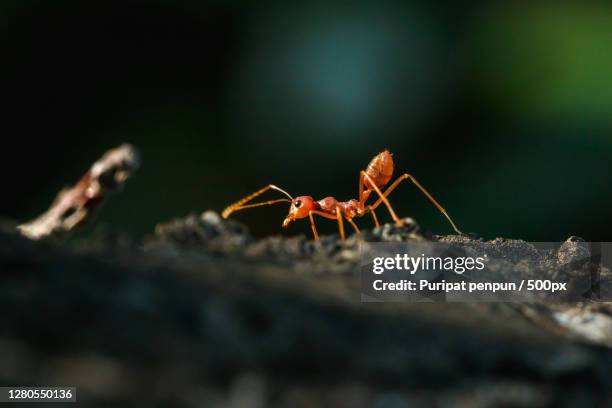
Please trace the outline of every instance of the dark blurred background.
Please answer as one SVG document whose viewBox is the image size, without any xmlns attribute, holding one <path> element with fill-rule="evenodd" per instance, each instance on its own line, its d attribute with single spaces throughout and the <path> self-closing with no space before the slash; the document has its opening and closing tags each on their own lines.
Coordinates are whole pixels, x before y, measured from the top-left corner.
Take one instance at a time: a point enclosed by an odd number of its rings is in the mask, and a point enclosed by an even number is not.
<svg viewBox="0 0 612 408">
<path fill-rule="evenodd" d="M 612 116 L 612 4 L 605 1 L 519 3 L 515 2 L 305 2 L 137 1 L 3 0 L 0 6 L 2 60 L 1 93 L 5 103 L 0 124 L 2 142 L 0 216 L 26 220 L 45 210 L 60 188 L 77 180 L 106 149 L 126 141 L 140 147 L 144 165 L 123 193 L 112 198 L 103 209 L 96 225 L 137 234 L 149 233 L 158 221 L 208 209 L 217 210 L 272 181 L 295 195 L 356 197 L 358 173 L 377 152 L 387 148 L 394 152 L 398 172 L 410 171 L 436 196 L 463 229 L 490 238 L 502 236 L 554 242 L 575 234 L 590 240 L 610 240 Z M 436 233 L 452 232 L 441 216 L 407 183 L 392 196 L 396 209 Z M 236 214 L 258 236 L 280 233 L 286 204 Z M 285 234 L 308 232 L 308 221 L 292 226 Z M 335 231 L 333 222 L 320 221 L 321 231 Z M 363 219 L 359 225 L 371 226 L 371 219 Z"/>
</svg>

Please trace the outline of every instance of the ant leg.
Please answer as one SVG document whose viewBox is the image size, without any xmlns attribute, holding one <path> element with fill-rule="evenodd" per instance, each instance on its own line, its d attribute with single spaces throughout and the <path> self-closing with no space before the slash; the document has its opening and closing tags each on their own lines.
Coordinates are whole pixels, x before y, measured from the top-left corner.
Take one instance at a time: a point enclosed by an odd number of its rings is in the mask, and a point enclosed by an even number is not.
<svg viewBox="0 0 612 408">
<path fill-rule="evenodd" d="M 345 233 L 344 229 L 343 218 L 340 210 L 337 206 L 336 208 L 336 217 L 338 221 L 339 230 L 341 238 L 341 240 L 345 241 Z"/>
<path fill-rule="evenodd" d="M 397 178 L 387 189 L 384 194 L 385 199 L 404 179 L 410 179 L 416 186 L 426 197 L 443 215 L 448 221 L 456 232 L 461 235 L 466 235 L 460 231 L 456 225 L 446 211 L 433 197 L 412 175 L 406 173 Z M 374 209 L 377 207 L 383 202 L 383 198 L 381 197 L 369 208 Z"/>
<path fill-rule="evenodd" d="M 371 205 L 367 207 L 372 215 L 373 219 L 375 223 L 375 227 L 380 227 L 380 225 L 375 212 L 375 209 Z"/>
<path fill-rule="evenodd" d="M 309 215 L 311 222 L 311 226 L 315 240 L 318 240 L 318 234 L 315 226 L 313 214 L 319 215 L 325 218 L 337 220 L 340 234 L 342 240 L 346 239 L 344 226 L 342 213 L 339 208 L 336 208 L 336 216 L 320 211 L 316 210 L 310 210 Z M 347 220 L 353 227 L 357 233 L 361 233 L 359 229 L 353 221 L 348 217 Z"/>
<path fill-rule="evenodd" d="M 290 202 L 292 200 L 283 198 L 283 199 L 270 200 L 265 202 L 247 205 L 243 205 L 246 203 L 270 189 L 272 189 L 286 193 L 281 189 L 273 185 L 271 184 L 247 196 L 225 208 L 222 213 L 222 218 L 227 218 L 234 212 L 243 209 L 266 205 L 270 205 L 276 203 L 285 201 Z"/>
<path fill-rule="evenodd" d="M 359 204 L 362 209 L 365 205 L 365 203 L 368 199 L 373 190 L 369 189 L 365 190 L 364 187 L 364 172 L 362 171 L 359 178 Z M 374 211 L 374 207 L 373 209 L 371 205 L 367 207 L 370 213 L 371 213 L 376 227 L 380 227 L 378 219 Z"/>
<path fill-rule="evenodd" d="M 364 199 L 362 202 L 364 190 L 364 181 L 363 172 L 361 172 L 359 178 L 359 202 L 362 203 L 366 201 Z"/>
<path fill-rule="evenodd" d="M 347 218 L 347 221 L 352 225 L 354 229 L 357 234 L 360 234 L 360 230 L 359 229 L 355 223 L 351 218 Z"/>
<path fill-rule="evenodd" d="M 317 231 L 315 225 L 313 214 L 319 215 L 325 218 L 336 220 L 336 216 L 320 211 L 316 210 L 313 210 L 309 211 L 309 216 L 311 223 L 312 233 L 313 231 L 314 240 L 318 240 L 319 239 Z"/>
<path fill-rule="evenodd" d="M 358 194 L 359 199 L 358 199 L 360 206 L 363 206 L 368 199 L 373 190 L 369 189 L 365 189 L 364 182 L 364 173 L 363 170 L 360 174 L 359 181 L 359 196 Z"/>
<path fill-rule="evenodd" d="M 311 225 L 312 230 L 314 238 L 315 242 L 316 241 L 319 239 L 317 231 L 315 225 L 314 219 L 312 214 L 313 214 L 312 210 L 309 214 Z"/>
<path fill-rule="evenodd" d="M 402 221 L 396 214 L 388 200 L 384 194 L 380 190 L 373 180 L 366 172 L 362 170 L 361 172 L 365 179 L 367 179 L 379 196 L 379 201 L 382 200 L 385 204 L 392 218 L 397 225 L 402 225 Z M 376 204 L 372 207 L 376 208 Z"/>
</svg>

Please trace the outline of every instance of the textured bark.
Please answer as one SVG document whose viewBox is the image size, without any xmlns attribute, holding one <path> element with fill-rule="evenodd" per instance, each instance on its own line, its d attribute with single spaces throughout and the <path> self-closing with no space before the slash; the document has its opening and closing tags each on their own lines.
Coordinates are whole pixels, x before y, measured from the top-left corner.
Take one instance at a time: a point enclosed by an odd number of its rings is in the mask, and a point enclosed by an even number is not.
<svg viewBox="0 0 612 408">
<path fill-rule="evenodd" d="M 118 190 L 139 167 L 139 158 L 136 149 L 130 145 L 124 144 L 105 153 L 75 185 L 60 192 L 48 210 L 43 214 L 31 221 L 18 226 L 19 231 L 29 239 L 54 238 L 64 238 L 86 222 L 92 219 L 96 210 L 105 199 L 112 193 Z"/>
<path fill-rule="evenodd" d="M 79 246 L 31 241 L 11 232 L 0 233 L 0 310 L 4 310 L 0 334 L 0 382 L 8 384 L 76 385 L 81 406 L 267 407 L 282 406 L 300 407 L 511 406 L 603 406 L 612 403 L 612 356 L 610 326 L 612 310 L 609 304 L 592 302 L 577 304 L 361 304 L 359 294 L 357 240 L 354 236 L 344 242 L 331 235 L 314 242 L 302 237 L 254 240 L 240 223 L 221 220 L 217 213 L 209 212 L 160 224 L 143 245 L 127 245 L 111 241 L 89 242 Z M 442 241 L 459 248 L 495 251 L 513 262 L 532 261 L 535 255 L 526 242 L 514 240 L 485 241 L 458 236 L 436 237 L 425 234 L 415 224 L 400 228 L 390 225 L 362 234 L 367 240 Z M 574 256 L 576 245 L 571 244 L 542 260 L 553 274 Z M 556 318 L 558 312 L 580 316 L 570 324 Z"/>
</svg>

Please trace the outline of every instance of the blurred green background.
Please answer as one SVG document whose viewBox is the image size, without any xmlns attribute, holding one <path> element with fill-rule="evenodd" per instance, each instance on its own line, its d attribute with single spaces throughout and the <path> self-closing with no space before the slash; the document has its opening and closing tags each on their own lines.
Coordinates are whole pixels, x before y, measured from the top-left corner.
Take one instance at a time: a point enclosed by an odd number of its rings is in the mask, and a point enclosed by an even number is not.
<svg viewBox="0 0 612 408">
<path fill-rule="evenodd" d="M 610 240 L 612 117 L 612 3 L 604 1 L 560 2 L 387 2 L 300 2 L 144 1 L 128 0 L 103 2 L 4 0 L 0 6 L 2 57 L 2 160 L 0 164 L 3 183 L 0 216 L 24 220 L 43 212 L 60 188 L 77 180 L 106 149 L 127 141 L 141 148 L 143 166 L 123 193 L 114 197 L 102 208 L 97 225 L 138 235 L 152 231 L 156 222 L 208 209 L 219 209 L 272 181 L 295 195 L 356 197 L 358 173 L 376 153 L 388 147 L 395 155 L 397 172 L 410 172 L 436 196 L 462 229 L 489 238 L 501 236 L 554 242 L 575 234 L 589 240 Z M 436 233 L 452 232 L 441 216 L 408 183 L 391 196 L 396 209 Z M 282 205 L 236 214 L 256 235 L 309 233 L 308 222 L 295 224 L 285 232 L 279 228 L 288 206 Z M 319 228 L 324 232 L 335 231 L 334 223 L 322 220 Z M 358 223 L 371 226 L 369 218 Z"/>
</svg>

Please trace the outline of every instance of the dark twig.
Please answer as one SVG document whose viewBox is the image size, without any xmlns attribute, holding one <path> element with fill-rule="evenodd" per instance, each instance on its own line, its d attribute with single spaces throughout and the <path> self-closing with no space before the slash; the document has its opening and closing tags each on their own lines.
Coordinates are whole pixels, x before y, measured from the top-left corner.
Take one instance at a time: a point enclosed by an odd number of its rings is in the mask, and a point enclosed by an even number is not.
<svg viewBox="0 0 612 408">
<path fill-rule="evenodd" d="M 74 186 L 60 191 L 50 208 L 36 219 L 18 226 L 21 233 L 29 238 L 37 240 L 47 237 L 61 238 L 66 236 L 93 217 L 97 208 L 109 194 L 117 191 L 138 168 L 140 162 L 137 150 L 129 144 L 124 144 L 106 152 Z"/>
</svg>

